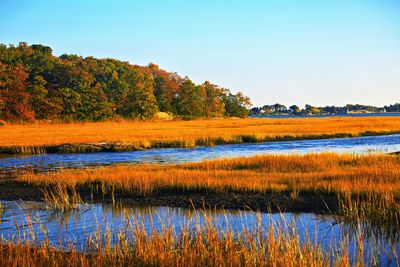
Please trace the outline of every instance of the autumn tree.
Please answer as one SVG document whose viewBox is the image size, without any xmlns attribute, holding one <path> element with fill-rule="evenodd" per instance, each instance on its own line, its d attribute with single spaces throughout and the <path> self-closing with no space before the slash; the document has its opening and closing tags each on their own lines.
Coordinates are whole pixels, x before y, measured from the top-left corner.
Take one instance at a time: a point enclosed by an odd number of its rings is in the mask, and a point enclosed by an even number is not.
<svg viewBox="0 0 400 267">
<path fill-rule="evenodd" d="M 150 72 L 153 76 L 154 82 L 154 94 L 156 98 L 158 107 L 160 111 L 165 112 L 177 113 L 177 109 L 175 103 L 176 98 L 180 91 L 179 81 L 175 78 L 172 74 L 160 69 L 157 65 L 153 64 L 149 64 L 148 68 L 149 68 Z"/>
<path fill-rule="evenodd" d="M 208 117 L 221 117 L 223 116 L 225 112 L 225 108 L 222 97 L 223 95 L 223 89 L 219 88 L 219 87 L 212 84 L 208 81 L 205 81 L 203 85 L 205 89 L 206 93 L 205 106 L 204 104 L 205 110 L 205 116 Z"/>
<path fill-rule="evenodd" d="M 188 77 L 183 78 L 175 73 L 166 71 L 153 64 L 144 67 L 113 59 L 101 59 L 64 54 L 58 57 L 53 55 L 51 47 L 40 45 L 29 45 L 22 41 L 18 46 L 0 44 L 1 82 L 0 102 L 1 118 L 6 120 L 19 121 L 30 121 L 34 119 L 79 120 L 103 120 L 118 116 L 126 118 L 143 119 L 150 118 L 158 111 L 170 112 L 177 116 L 200 117 L 245 116 L 248 99 L 240 94 L 232 95 L 229 90 L 223 89 L 208 82 L 198 85 L 194 84 Z"/>
<path fill-rule="evenodd" d="M 19 65 L 13 66 L 2 64 L 0 61 L 0 99 L 1 105 L 0 115 L 2 119 L 10 121 L 32 121 L 35 119 L 34 114 L 29 104 L 30 100 L 30 94 L 26 90 L 26 81 L 28 77 L 28 73 L 26 73 L 23 67 Z"/>
<path fill-rule="evenodd" d="M 108 101 L 106 95 L 102 92 L 93 75 L 86 71 L 77 62 L 71 61 L 67 61 L 64 57 L 63 61 L 56 65 L 53 72 L 55 79 L 52 83 L 57 85 L 58 89 L 58 94 L 61 98 L 63 107 L 62 113 L 63 117 L 75 120 L 102 120 L 112 117 L 113 113 L 113 106 Z"/>
</svg>

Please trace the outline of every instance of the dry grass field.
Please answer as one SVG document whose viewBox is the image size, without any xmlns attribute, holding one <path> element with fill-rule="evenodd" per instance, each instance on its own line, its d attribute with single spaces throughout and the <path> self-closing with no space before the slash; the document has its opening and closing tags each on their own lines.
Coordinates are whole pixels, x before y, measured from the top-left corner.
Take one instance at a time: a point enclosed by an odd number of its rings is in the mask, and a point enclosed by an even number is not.
<svg viewBox="0 0 400 267">
<path fill-rule="evenodd" d="M 131 144 L 139 148 L 166 147 L 192 147 L 198 145 L 212 145 L 228 143 L 257 142 L 265 141 L 339 137 L 353 137 L 363 135 L 400 133 L 400 119 L 396 117 L 366 117 L 362 118 L 338 117 L 336 118 L 254 119 L 225 119 L 182 121 L 130 121 L 89 123 L 53 124 L 41 122 L 23 125 L 5 125 L 0 128 L 0 147 L 12 147 L 19 148 L 22 152 L 22 148 L 37 147 L 66 144 L 105 143 L 118 143 Z"/>
<path fill-rule="evenodd" d="M 90 169 L 68 169 L 58 173 L 38 174 L 30 173 L 20 176 L 19 180 L 36 185 L 45 185 L 60 184 L 73 187 L 78 185 L 99 183 L 106 187 L 122 190 L 145 196 L 157 190 L 185 191 L 189 192 L 204 191 L 210 190 L 214 192 L 262 192 L 273 191 L 278 192 L 289 191 L 295 194 L 300 191 L 317 191 L 330 193 L 351 194 L 364 194 L 368 193 L 398 195 L 400 194 L 400 157 L 393 155 L 348 155 L 325 153 L 323 154 L 291 155 L 271 155 L 217 160 L 177 165 L 161 165 L 157 164 L 139 165 L 123 165 Z"/>
</svg>

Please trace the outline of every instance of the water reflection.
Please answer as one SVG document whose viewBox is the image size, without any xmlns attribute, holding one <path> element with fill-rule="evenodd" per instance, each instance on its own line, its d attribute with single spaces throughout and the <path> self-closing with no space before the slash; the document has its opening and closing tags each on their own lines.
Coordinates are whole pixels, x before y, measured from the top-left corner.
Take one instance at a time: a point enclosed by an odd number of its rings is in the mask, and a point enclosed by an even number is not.
<svg viewBox="0 0 400 267">
<path fill-rule="evenodd" d="M 34 242 L 39 242 L 44 239 L 48 239 L 52 245 L 67 247 L 73 245 L 82 250 L 88 250 L 88 237 L 110 235 L 113 242 L 117 243 L 118 235 L 121 231 L 128 236 L 134 236 L 135 226 L 141 227 L 149 233 L 153 231 L 161 231 L 172 226 L 177 234 L 184 229 L 190 232 L 209 223 L 222 232 L 229 230 L 239 235 L 243 230 L 251 232 L 261 228 L 267 233 L 270 226 L 279 226 L 273 229 L 284 229 L 290 234 L 298 234 L 301 242 L 309 240 L 321 245 L 323 249 L 328 251 L 346 242 L 351 251 L 357 252 L 359 241 L 363 244 L 364 248 L 369 256 L 377 254 L 382 262 L 388 262 L 389 257 L 394 258 L 396 251 L 400 252 L 399 237 L 391 232 L 385 232 L 382 228 L 370 226 L 364 223 L 347 224 L 339 221 L 332 216 L 325 216 L 306 213 L 278 213 L 274 214 L 245 211 L 197 210 L 182 208 L 160 207 L 121 207 L 115 208 L 105 204 L 97 204 L 83 205 L 77 210 L 73 210 L 67 213 L 57 212 L 48 209 L 44 203 L 34 202 L 19 202 L 3 201 L 4 212 L 0 214 L 0 237 L 8 240 L 18 238 L 31 240 L 34 232 Z"/>
<path fill-rule="evenodd" d="M 271 142 L 248 144 L 222 145 L 211 147 L 201 147 L 185 149 L 174 148 L 164 149 L 155 149 L 144 151 L 109 153 L 60 154 L 51 154 L 24 156 L 6 157 L 0 157 L 0 178 L 8 176 L 18 170 L 22 170 L 25 168 L 32 168 L 37 171 L 41 172 L 52 171 L 64 168 L 81 168 L 116 164 L 121 163 L 143 163 L 147 162 L 162 163 L 174 163 L 195 162 L 210 159 L 268 154 L 308 153 L 313 152 L 334 152 L 357 153 L 369 153 L 380 152 L 387 153 L 400 151 L 400 134 L 395 135 L 348 138 L 344 138 L 279 142 Z"/>
</svg>

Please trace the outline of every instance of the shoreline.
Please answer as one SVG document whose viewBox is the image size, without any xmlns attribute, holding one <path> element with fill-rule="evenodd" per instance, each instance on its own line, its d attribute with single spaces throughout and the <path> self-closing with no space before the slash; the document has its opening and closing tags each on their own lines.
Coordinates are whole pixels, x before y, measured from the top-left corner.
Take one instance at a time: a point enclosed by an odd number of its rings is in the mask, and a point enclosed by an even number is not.
<svg viewBox="0 0 400 267">
<path fill-rule="evenodd" d="M 38 173 L 28 172 L 0 181 L 0 200 L 19 200 L 44 201 L 68 208 L 72 205 L 83 202 L 92 203 L 119 203 L 143 206 L 197 207 L 235 209 L 249 208 L 254 210 L 308 212 L 320 213 L 337 211 L 346 200 L 377 203 L 387 206 L 398 205 L 400 198 L 399 167 L 400 163 L 398 155 L 381 154 L 375 155 L 306 154 L 308 155 L 270 155 L 228 159 L 213 160 L 194 163 L 162 165 L 158 164 L 121 165 L 89 169 L 65 169 L 60 172 Z"/>
<path fill-rule="evenodd" d="M 85 203 L 92 204 L 111 204 L 115 203 L 128 206 L 138 206 L 142 207 L 159 206 L 163 206 L 187 208 L 211 208 L 235 210 L 240 210 L 247 209 L 273 213 L 280 212 L 300 212 L 320 214 L 330 214 L 339 211 L 339 204 L 338 195 L 334 193 L 301 191 L 295 201 L 291 196 L 291 192 L 287 191 L 283 192 L 267 192 L 263 193 L 257 192 L 219 192 L 212 190 L 204 190 L 189 192 L 180 192 L 177 190 L 159 190 L 147 196 L 142 196 L 117 190 L 114 195 L 108 194 L 104 195 L 85 186 L 78 186 L 77 191 Z M 29 185 L 29 183 L 16 181 L 2 181 L 0 185 L 2 189 L 0 192 L 0 201 L 18 201 L 16 200 L 45 202 L 44 195 L 44 191 L 51 187 Z"/>
<path fill-rule="evenodd" d="M 341 138 L 351 138 L 373 136 L 393 135 L 400 134 L 400 131 L 385 131 L 381 132 L 377 131 L 366 131 L 355 134 L 351 133 L 342 133 L 298 136 L 282 136 L 259 138 L 255 135 L 239 135 L 229 140 L 225 140 L 222 138 L 211 138 L 207 139 L 201 138 L 197 139 L 193 145 L 183 141 L 156 141 L 146 145 L 142 145 L 127 143 L 108 142 L 90 143 L 68 143 L 56 145 L 44 145 L 22 146 L 0 146 L 0 155 L 25 155 L 48 154 L 63 154 L 86 153 L 111 152 L 129 152 L 165 148 L 191 148 L 205 146 L 211 146 L 235 144 L 274 142 L 310 140 L 317 140 Z"/>
</svg>

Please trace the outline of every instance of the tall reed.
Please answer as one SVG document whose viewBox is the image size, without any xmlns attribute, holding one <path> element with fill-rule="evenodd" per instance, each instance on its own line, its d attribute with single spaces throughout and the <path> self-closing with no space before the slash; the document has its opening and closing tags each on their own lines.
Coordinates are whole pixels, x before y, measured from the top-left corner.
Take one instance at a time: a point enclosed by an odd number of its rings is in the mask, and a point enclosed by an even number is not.
<svg viewBox="0 0 400 267">
<path fill-rule="evenodd" d="M 66 185 L 60 182 L 54 184 L 50 187 L 43 190 L 44 200 L 53 210 L 66 211 L 73 209 L 77 209 L 83 202 L 80 195 L 77 191 L 75 187 Z"/>
<path fill-rule="evenodd" d="M 292 223 L 283 221 L 274 222 L 267 227 L 263 226 L 259 218 L 257 228 L 244 228 L 239 232 L 235 232 L 228 226 L 224 229 L 219 228 L 213 224 L 211 218 L 205 216 L 205 223 L 192 226 L 185 224 L 178 230 L 170 224 L 165 223 L 159 231 L 153 227 L 149 232 L 140 222 L 140 218 L 134 217 L 128 221 L 126 226 L 117 233 L 115 241 L 110 230 L 103 233 L 99 232 L 89 237 L 84 252 L 77 246 L 55 247 L 45 240 L 40 244 L 31 238 L 27 241 L 21 240 L 6 240 L 0 241 L 0 266 L 351 266 L 358 266 L 367 265 L 379 261 L 373 251 L 368 252 L 364 249 L 362 235 L 356 241 L 354 249 L 350 247 L 345 237 L 338 244 L 328 248 L 323 248 L 315 237 L 311 239 L 312 233 L 301 233 Z"/>
</svg>

